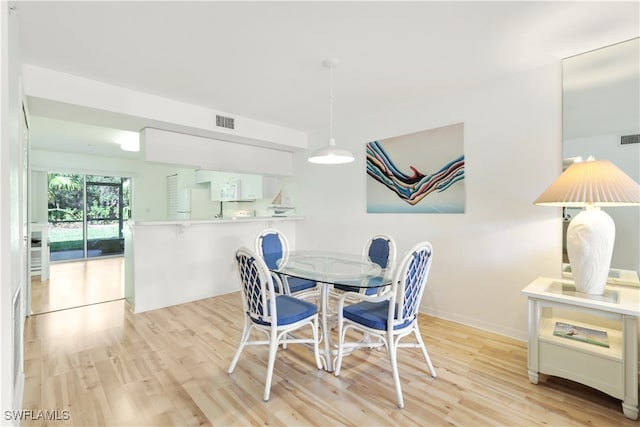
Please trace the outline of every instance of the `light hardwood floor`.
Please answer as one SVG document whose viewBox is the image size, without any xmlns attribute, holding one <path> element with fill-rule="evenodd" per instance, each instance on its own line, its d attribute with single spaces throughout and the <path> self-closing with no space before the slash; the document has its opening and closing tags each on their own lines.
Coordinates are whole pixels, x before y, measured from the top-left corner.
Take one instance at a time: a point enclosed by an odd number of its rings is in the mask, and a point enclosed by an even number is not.
<svg viewBox="0 0 640 427">
<path fill-rule="evenodd" d="M 239 340 L 241 328 L 241 302 L 239 292 L 226 295 L 135 315 L 123 300 L 35 316 L 26 319 L 25 362 L 26 379 L 23 408 L 29 410 L 69 410 L 71 420 L 54 422 L 24 421 L 22 425 L 126 425 L 131 426 L 244 425 L 465 426 L 531 426 L 535 425 L 636 426 L 640 424 L 624 418 L 619 401 L 589 388 L 552 377 L 543 377 L 539 385 L 529 384 L 526 365 L 526 343 L 424 315 L 420 319 L 421 331 L 438 374 L 436 379 L 430 377 L 418 349 L 399 349 L 400 372 L 406 407 L 397 409 L 386 351 L 361 350 L 346 358 L 340 378 L 314 367 L 312 354 L 307 348 L 291 345 L 286 351 L 280 350 L 276 361 L 270 402 L 262 402 L 267 349 L 263 346 L 246 348 L 233 375 L 226 372 Z"/>
<path fill-rule="evenodd" d="M 120 299 L 124 297 L 124 257 L 115 257 L 58 263 L 50 264 L 50 279 L 46 281 L 41 281 L 39 276 L 32 276 L 31 293 L 31 312 L 36 314 Z"/>
</svg>

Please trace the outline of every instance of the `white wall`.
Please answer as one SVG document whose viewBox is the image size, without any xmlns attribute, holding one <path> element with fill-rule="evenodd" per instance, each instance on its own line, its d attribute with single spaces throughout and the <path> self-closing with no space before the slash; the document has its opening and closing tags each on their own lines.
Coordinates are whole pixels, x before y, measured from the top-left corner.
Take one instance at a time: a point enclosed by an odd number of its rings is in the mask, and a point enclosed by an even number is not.
<svg viewBox="0 0 640 427">
<path fill-rule="evenodd" d="M 8 234 L 10 230 L 10 221 L 8 212 L 10 208 L 9 191 L 9 144 L 4 142 L 8 140 L 9 129 L 8 92 L 9 83 L 8 78 L 8 11 L 5 4 L 0 4 L 0 132 L 0 280 L 0 307 L 0 402 L 2 410 L 12 409 L 12 380 L 11 356 L 13 348 L 11 328 L 12 287 L 7 285 L 10 281 L 11 273 L 11 264 L 10 249 L 8 241 Z"/>
<path fill-rule="evenodd" d="M 43 223 L 48 221 L 48 188 L 47 175 L 46 171 L 36 171 L 31 172 L 30 176 L 29 191 L 30 213 L 30 220 L 32 223 L 37 222 Z"/>
<path fill-rule="evenodd" d="M 144 126 L 149 126 L 191 134 L 223 139 L 223 140 L 253 144 L 284 150 L 307 147 L 307 137 L 303 132 L 236 115 L 231 115 L 235 121 L 235 130 L 231 131 L 227 129 L 215 126 L 215 114 L 230 115 L 226 113 L 213 110 L 203 107 L 77 76 L 24 63 L 23 70 L 26 94 L 36 103 L 42 99 L 49 103 L 57 103 L 57 113 L 67 117 L 73 121 L 91 120 L 91 110 L 101 111 L 101 115 L 119 123 L 115 128 L 130 129 L 139 129 Z"/>
<path fill-rule="evenodd" d="M 531 203 L 561 172 L 561 64 L 557 63 L 527 73 L 443 98 L 426 100 L 420 105 L 412 105 L 346 123 L 335 120 L 335 137 L 339 146 L 352 150 L 357 160 L 352 164 L 332 166 L 313 165 L 306 162 L 304 153 L 296 155 L 295 170 L 299 188 L 304 189 L 299 196 L 302 213 L 307 218 L 296 226 L 298 249 L 313 248 L 359 251 L 373 233 L 388 233 L 396 239 L 400 255 L 418 241 L 427 240 L 434 244 L 434 259 L 428 286 L 423 302 L 424 312 L 524 340 L 527 333 L 527 303 L 519 291 L 538 276 L 560 277 L 562 238 L 559 209 L 535 206 Z M 464 121 L 465 130 L 464 143 L 466 166 L 466 214 L 366 214 L 365 144 L 369 141 L 452 124 Z M 310 137 L 310 149 L 326 144 L 326 134 Z"/>
<path fill-rule="evenodd" d="M 18 425 L 18 420 L 6 419 L 5 412 L 21 407 L 24 378 L 21 359 L 19 362 L 20 370 L 17 381 L 14 382 L 13 354 L 22 357 L 23 339 L 18 338 L 19 343 L 14 346 L 13 299 L 18 289 L 22 290 L 20 294 L 20 307 L 24 311 L 26 268 L 24 264 L 26 257 L 23 251 L 23 238 L 25 231 L 23 222 L 22 177 L 21 173 L 22 157 L 21 121 L 20 123 L 21 105 L 20 80 L 17 18 L 14 12 L 9 12 L 9 4 L 1 1 L 0 6 L 0 190 L 0 385 L 0 409 L 2 409 L 2 425 Z M 19 325 L 14 336 L 23 337 L 24 312 L 18 314 Z"/>
</svg>

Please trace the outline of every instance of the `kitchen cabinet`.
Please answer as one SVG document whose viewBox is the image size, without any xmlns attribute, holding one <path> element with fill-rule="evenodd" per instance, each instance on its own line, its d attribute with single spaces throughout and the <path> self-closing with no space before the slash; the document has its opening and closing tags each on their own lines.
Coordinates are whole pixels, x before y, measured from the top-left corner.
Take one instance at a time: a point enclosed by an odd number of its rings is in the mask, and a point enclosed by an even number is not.
<svg viewBox="0 0 640 427">
<path fill-rule="evenodd" d="M 250 174 L 244 174 L 221 172 L 213 172 L 213 179 L 211 182 L 211 200 L 218 201 L 246 201 L 267 198 L 272 199 L 277 193 L 279 189 L 279 178 L 275 177 Z"/>
<path fill-rule="evenodd" d="M 263 197 L 263 187 L 262 189 L 263 177 L 260 175 L 242 175 L 239 180 L 240 184 L 240 191 L 241 199 L 247 199 L 252 200 L 259 199 Z"/>
<path fill-rule="evenodd" d="M 211 195 L 211 201 L 249 201 L 261 199 L 267 199 L 272 200 L 278 193 L 281 189 L 283 178 L 279 176 L 228 172 L 199 169 L 194 172 L 194 184 L 199 187 L 205 184 L 210 185 Z"/>
</svg>

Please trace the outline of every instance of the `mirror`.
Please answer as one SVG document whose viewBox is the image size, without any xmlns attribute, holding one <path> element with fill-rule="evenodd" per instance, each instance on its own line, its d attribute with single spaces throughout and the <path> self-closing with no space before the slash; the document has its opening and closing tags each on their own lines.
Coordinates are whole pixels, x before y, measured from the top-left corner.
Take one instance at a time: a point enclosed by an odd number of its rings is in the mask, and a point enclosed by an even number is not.
<svg viewBox="0 0 640 427">
<path fill-rule="evenodd" d="M 578 157 L 585 159 L 590 155 L 598 158 L 610 160 L 634 180 L 640 183 L 640 37 L 565 59 L 563 65 L 563 163 L 566 168 L 571 158 Z M 640 207 L 617 207 L 605 209 L 615 221 L 616 233 L 611 268 L 640 271 Z M 569 221 L 579 210 L 566 208 L 564 218 L 565 233 Z M 567 263 L 565 247 L 563 262 Z"/>
</svg>

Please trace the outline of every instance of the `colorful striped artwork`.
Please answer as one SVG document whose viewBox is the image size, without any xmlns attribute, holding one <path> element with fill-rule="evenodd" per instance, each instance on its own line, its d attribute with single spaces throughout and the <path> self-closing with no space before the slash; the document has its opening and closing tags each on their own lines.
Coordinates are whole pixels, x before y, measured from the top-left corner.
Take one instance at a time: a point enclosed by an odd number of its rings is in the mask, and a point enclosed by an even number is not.
<svg viewBox="0 0 640 427">
<path fill-rule="evenodd" d="M 408 212 L 429 213 L 464 213 L 464 192 L 465 162 L 462 145 L 463 139 L 463 123 L 389 139 L 369 142 L 366 147 L 368 189 L 367 212 L 372 213 Z"/>
</svg>

